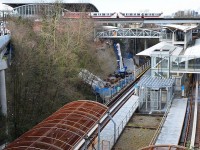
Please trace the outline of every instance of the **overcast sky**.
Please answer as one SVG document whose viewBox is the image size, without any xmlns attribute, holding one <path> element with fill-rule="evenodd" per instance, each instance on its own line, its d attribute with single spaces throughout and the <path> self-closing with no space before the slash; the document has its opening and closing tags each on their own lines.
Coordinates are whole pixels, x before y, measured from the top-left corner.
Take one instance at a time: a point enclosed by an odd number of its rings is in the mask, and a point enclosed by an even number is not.
<svg viewBox="0 0 200 150">
<path fill-rule="evenodd" d="M 188 10 L 188 9 L 192 10 L 196 10 L 200 12 L 200 0 L 89 0 L 91 3 L 95 5 L 100 12 L 135 12 L 148 11 L 149 9 L 149 12 L 162 12 L 167 15 L 175 12 L 179 10 Z M 15 0 L 15 2 L 17 1 L 36 2 L 36 0 Z M 0 9 L 6 8 L 1 5 L 1 3 L 0 4 Z M 50 0 L 37 0 L 45 2 Z M 11 1 L 9 0 L 1 0 L 4 1 Z M 60 0 L 64 2 L 66 0 Z M 82 1 L 86 1 L 84 0 L 79 0 Z"/>
</svg>

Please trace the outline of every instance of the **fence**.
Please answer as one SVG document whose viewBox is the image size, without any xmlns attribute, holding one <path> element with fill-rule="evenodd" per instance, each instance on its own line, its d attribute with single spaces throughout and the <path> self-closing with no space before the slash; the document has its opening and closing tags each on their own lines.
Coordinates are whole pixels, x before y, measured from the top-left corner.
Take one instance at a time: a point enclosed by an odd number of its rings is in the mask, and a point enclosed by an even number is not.
<svg viewBox="0 0 200 150">
<path fill-rule="evenodd" d="M 138 99 L 133 105 L 124 118 L 123 117 L 120 123 L 116 123 L 116 133 L 114 133 L 114 130 L 111 136 L 110 137 L 108 136 L 107 135 L 106 139 L 100 138 L 101 141 L 100 146 L 100 150 L 111 150 L 117 140 L 120 136 L 126 125 L 135 111 L 138 107 Z M 95 143 L 96 146 L 94 147 L 99 147 L 97 145 L 99 144 L 97 143 Z M 114 136 L 115 134 L 115 138 Z"/>
<path fill-rule="evenodd" d="M 164 115 L 159 126 L 156 131 L 149 145 L 154 145 L 155 144 L 158 137 L 164 124 L 170 109 L 172 104 L 172 100 L 174 96 L 174 94 L 171 99 L 169 104 L 168 105 Z"/>
<path fill-rule="evenodd" d="M 137 79 L 142 73 L 148 69 L 149 69 L 150 65 L 150 61 L 147 62 L 143 65 L 137 69 L 132 73 L 127 76 L 125 76 L 125 78 L 120 80 L 119 82 L 112 87 L 98 89 L 98 91 L 100 95 L 100 96 L 103 100 L 104 104 L 105 104 L 118 93 L 133 81 Z"/>
</svg>

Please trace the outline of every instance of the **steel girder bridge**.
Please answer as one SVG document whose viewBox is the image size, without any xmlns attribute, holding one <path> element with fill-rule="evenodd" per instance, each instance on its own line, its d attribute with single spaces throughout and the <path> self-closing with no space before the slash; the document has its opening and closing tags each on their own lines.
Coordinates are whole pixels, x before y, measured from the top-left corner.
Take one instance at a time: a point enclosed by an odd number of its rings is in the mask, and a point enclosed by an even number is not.
<svg viewBox="0 0 200 150">
<path fill-rule="evenodd" d="M 114 29 L 105 31 L 97 32 L 96 31 L 96 36 L 94 37 L 99 38 L 159 38 L 164 34 L 162 31 L 162 35 L 160 31 L 156 30 L 143 29 L 139 28 L 135 29 L 131 28 L 123 28 L 121 29 Z"/>
</svg>

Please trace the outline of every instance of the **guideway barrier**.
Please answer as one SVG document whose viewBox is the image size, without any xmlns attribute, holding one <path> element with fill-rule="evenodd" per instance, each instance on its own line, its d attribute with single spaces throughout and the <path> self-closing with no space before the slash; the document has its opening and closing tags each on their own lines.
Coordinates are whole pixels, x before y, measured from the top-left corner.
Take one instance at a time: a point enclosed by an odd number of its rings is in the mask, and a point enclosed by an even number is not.
<svg viewBox="0 0 200 150">
<path fill-rule="evenodd" d="M 150 68 L 150 61 L 147 62 L 143 65 L 137 69 L 128 76 L 123 79 L 122 79 L 116 84 L 112 87 L 102 88 L 97 89 L 94 91 L 96 91 L 101 95 L 99 96 L 103 99 L 103 103 L 106 104 L 110 101 L 109 100 L 115 96 L 123 90 L 127 85 L 131 84 L 132 81 L 134 81 L 141 76 L 144 72 Z"/>
<path fill-rule="evenodd" d="M 138 107 L 138 97 L 134 95 L 132 95 L 128 100 L 117 112 L 112 118 L 115 123 L 115 129 L 113 129 L 114 127 L 112 122 L 111 121 L 107 123 L 107 124 L 102 130 L 100 134 L 100 136 L 99 143 L 96 139 L 93 144 L 95 148 L 96 147 L 95 149 L 100 150 L 111 150 L 118 139 L 122 133 L 126 125 Z M 98 144 L 99 144 L 101 144 L 99 146 L 97 149 Z M 121 101 L 124 100 L 122 97 Z"/>
<path fill-rule="evenodd" d="M 138 101 L 136 101 L 127 114 L 123 119 L 119 125 L 118 125 L 115 135 L 117 137 L 114 137 L 114 135 L 110 137 L 110 138 L 109 142 L 108 140 L 103 140 L 101 144 L 103 150 L 110 150 L 114 145 L 116 141 L 113 139 L 118 139 L 124 129 L 126 125 L 130 119 L 133 113 L 134 113 L 138 106 Z"/>
</svg>

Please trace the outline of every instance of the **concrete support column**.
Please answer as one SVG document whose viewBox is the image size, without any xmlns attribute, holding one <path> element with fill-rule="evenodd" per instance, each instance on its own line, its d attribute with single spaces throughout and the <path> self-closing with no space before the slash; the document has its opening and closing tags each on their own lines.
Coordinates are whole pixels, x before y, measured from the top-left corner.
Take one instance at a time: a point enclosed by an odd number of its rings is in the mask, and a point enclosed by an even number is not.
<svg viewBox="0 0 200 150">
<path fill-rule="evenodd" d="M 187 47 L 187 32 L 183 33 L 185 34 L 184 37 L 184 51 Z"/>
<path fill-rule="evenodd" d="M 188 57 L 185 57 L 186 61 L 185 62 L 185 71 L 188 71 Z"/>
<path fill-rule="evenodd" d="M 100 138 L 101 126 L 100 121 L 98 124 L 98 143 L 97 150 L 100 150 L 100 145 L 101 143 L 100 140 L 101 142 Z"/>
<path fill-rule="evenodd" d="M 170 78 L 170 70 L 171 66 L 170 57 L 170 55 L 167 60 L 168 60 L 168 76 L 166 77 Z"/>
<path fill-rule="evenodd" d="M 172 43 L 174 46 L 175 38 L 175 34 L 176 33 L 172 32 Z"/>
<path fill-rule="evenodd" d="M 166 106 L 168 106 L 169 100 L 169 87 L 166 87 L 167 92 L 166 97 Z"/>
<path fill-rule="evenodd" d="M 162 89 L 160 87 L 160 99 L 158 100 L 159 102 L 159 110 L 161 110 L 162 106 L 162 97 L 163 99 L 162 94 Z"/>
<path fill-rule="evenodd" d="M 144 39 L 144 49 L 147 49 L 147 39 Z"/>
<path fill-rule="evenodd" d="M 2 109 L 2 113 L 6 116 L 7 116 L 7 103 L 6 94 L 6 90 L 5 75 L 5 70 L 1 70 L 0 73 L 0 97 Z"/>
</svg>

